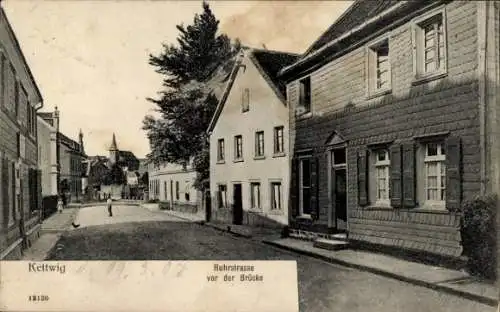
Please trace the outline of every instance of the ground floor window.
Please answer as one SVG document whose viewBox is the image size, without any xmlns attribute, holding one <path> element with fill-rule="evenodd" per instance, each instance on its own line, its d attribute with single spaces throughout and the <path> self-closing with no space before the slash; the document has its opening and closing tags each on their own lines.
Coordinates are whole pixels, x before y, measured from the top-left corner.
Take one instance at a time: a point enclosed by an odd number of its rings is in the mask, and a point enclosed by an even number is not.
<svg viewBox="0 0 500 312">
<path fill-rule="evenodd" d="M 423 183 L 425 191 L 425 203 L 435 206 L 443 206 L 444 208 L 446 197 L 446 156 L 444 144 L 440 142 L 426 143 L 423 148 L 424 152 L 423 162 L 424 164 L 424 179 Z"/>
<path fill-rule="evenodd" d="M 218 190 L 217 194 L 218 198 L 218 207 L 221 208 L 227 208 L 227 186 L 222 184 L 220 185 L 218 185 Z"/>
<path fill-rule="evenodd" d="M 380 206 L 390 206 L 389 187 L 390 189 L 390 154 L 388 149 L 382 147 L 382 149 L 371 150 L 369 177 L 369 181 L 370 197 L 375 199 L 375 205 Z"/>
<path fill-rule="evenodd" d="M 260 191 L 260 183 L 258 182 L 252 182 L 250 186 L 251 186 L 251 208 L 254 209 L 259 209 L 261 208 Z"/>
<path fill-rule="evenodd" d="M 307 216 L 311 214 L 311 170 L 311 158 L 304 158 L 300 159 L 299 166 L 299 201 L 300 215 Z"/>
<path fill-rule="evenodd" d="M 281 188 L 281 182 L 271 182 L 271 210 L 280 210 L 282 209 L 281 204 L 282 193 Z"/>
<path fill-rule="evenodd" d="M 164 200 L 167 200 L 167 190 L 168 192 L 167 187 L 167 183 L 165 180 L 163 184 L 164 188 Z"/>
<path fill-rule="evenodd" d="M 185 183 L 185 201 L 189 202 L 190 200 L 190 183 L 191 182 L 187 181 Z"/>
<path fill-rule="evenodd" d="M 179 181 L 176 181 L 175 186 L 176 184 L 176 200 L 178 201 L 180 198 Z"/>
</svg>

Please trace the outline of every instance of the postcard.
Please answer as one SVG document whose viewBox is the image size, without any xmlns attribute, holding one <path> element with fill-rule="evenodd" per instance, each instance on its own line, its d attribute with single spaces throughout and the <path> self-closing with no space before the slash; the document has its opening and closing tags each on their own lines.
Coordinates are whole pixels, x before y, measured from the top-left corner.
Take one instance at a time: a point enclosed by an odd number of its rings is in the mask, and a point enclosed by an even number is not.
<svg viewBox="0 0 500 312">
<path fill-rule="evenodd" d="M 379 0 L 329 1 L 262 1 L 0 0 L 0 311 L 90 311 L 308 311 L 500 311 L 498 282 L 500 223 L 500 140 L 500 11 L 500 1 L 401 1 Z"/>
</svg>

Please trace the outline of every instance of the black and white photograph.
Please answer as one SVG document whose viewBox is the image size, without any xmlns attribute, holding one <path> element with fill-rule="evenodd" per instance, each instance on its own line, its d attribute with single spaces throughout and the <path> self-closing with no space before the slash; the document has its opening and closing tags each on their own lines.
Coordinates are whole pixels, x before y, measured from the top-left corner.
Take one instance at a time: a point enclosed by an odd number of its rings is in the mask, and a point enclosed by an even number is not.
<svg viewBox="0 0 500 312">
<path fill-rule="evenodd" d="M 383 0 L 329 1 L 129 0 L 0 0 L 0 294 L 0 311 L 127 311 L 128 299 L 148 311 L 295 311 L 308 312 L 355 311 L 499 311 L 500 197 L 500 92 L 500 1 L 405 1 Z M 119 269 L 119 280 L 132 286 L 137 262 L 155 280 L 146 288 L 122 288 L 108 276 Z M 158 269 L 183 264 L 175 276 L 185 281 L 170 283 L 162 294 Z M 23 276 L 26 298 L 12 300 L 18 284 Z M 72 292 L 79 293 L 73 303 L 52 294 Z M 97 269 L 84 281 L 82 262 Z M 203 262 L 210 268 L 210 274 L 200 269 Z M 165 295 L 171 303 L 155 302 Z"/>
</svg>

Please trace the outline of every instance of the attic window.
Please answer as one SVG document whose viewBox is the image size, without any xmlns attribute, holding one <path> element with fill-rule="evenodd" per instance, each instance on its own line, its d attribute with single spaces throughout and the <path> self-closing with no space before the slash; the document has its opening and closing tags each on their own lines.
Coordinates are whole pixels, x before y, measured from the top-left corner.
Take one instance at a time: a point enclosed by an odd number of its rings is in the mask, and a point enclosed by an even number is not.
<svg viewBox="0 0 500 312">
<path fill-rule="evenodd" d="M 246 88 L 243 90 L 242 97 L 242 112 L 246 112 L 249 111 L 249 94 L 250 92 L 248 88 Z"/>
<path fill-rule="evenodd" d="M 299 88 L 300 86 L 299 95 L 299 101 L 297 109 L 297 115 L 303 114 L 307 113 L 311 111 L 311 81 L 310 77 L 307 77 L 299 81 Z"/>
</svg>

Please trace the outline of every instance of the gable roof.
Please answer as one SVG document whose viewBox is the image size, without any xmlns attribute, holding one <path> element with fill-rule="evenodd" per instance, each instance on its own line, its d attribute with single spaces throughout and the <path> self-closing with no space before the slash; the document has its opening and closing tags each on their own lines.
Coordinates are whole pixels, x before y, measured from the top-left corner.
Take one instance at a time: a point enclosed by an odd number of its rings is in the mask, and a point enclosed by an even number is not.
<svg viewBox="0 0 500 312">
<path fill-rule="evenodd" d="M 337 46 L 342 45 L 342 49 L 349 46 L 358 41 L 363 37 L 367 36 L 368 28 L 379 27 L 386 25 L 394 19 L 394 14 L 403 7 L 408 9 L 408 4 L 419 7 L 433 2 L 429 0 L 411 1 L 385 0 L 374 1 L 370 0 L 357 0 L 322 34 L 295 63 L 288 66 L 280 71 L 280 77 L 294 69 L 300 66 L 305 66 L 306 63 L 315 59 L 323 59 L 327 56 L 333 54 L 332 49 Z"/>
<path fill-rule="evenodd" d="M 252 61 L 258 71 L 279 99 L 286 105 L 286 83 L 279 78 L 280 70 L 286 66 L 290 65 L 298 59 L 299 55 L 292 53 L 258 49 L 249 49 L 247 53 L 239 55 L 234 65 L 223 93 L 207 130 L 207 134 L 212 131 L 220 115 L 231 90 L 242 62 L 245 57 Z"/>
<path fill-rule="evenodd" d="M 316 41 L 311 45 L 301 58 L 302 58 L 321 48 L 329 42 L 336 39 L 342 35 L 381 13 L 395 4 L 401 1 L 395 0 L 381 0 L 377 1 L 367 0 L 356 0 L 351 5 Z"/>
</svg>

